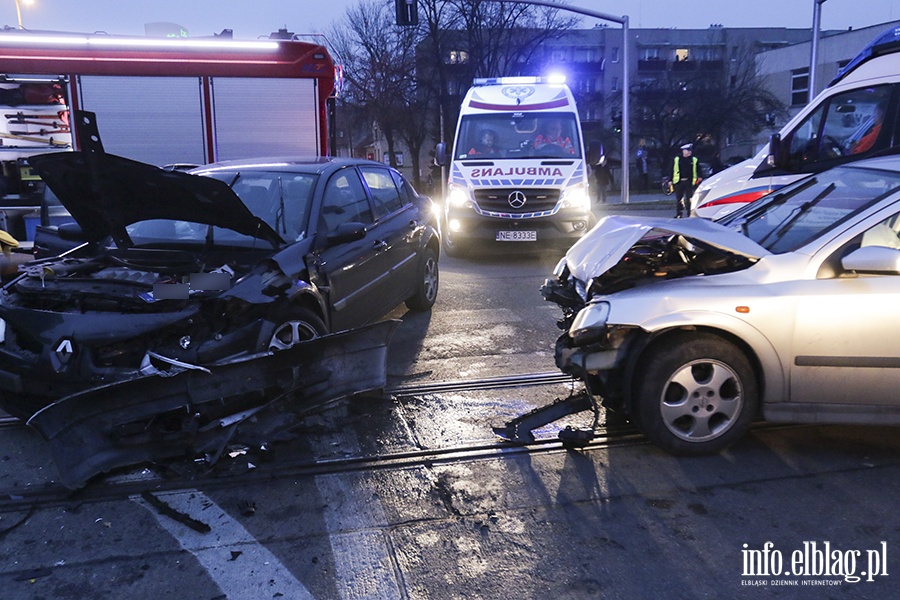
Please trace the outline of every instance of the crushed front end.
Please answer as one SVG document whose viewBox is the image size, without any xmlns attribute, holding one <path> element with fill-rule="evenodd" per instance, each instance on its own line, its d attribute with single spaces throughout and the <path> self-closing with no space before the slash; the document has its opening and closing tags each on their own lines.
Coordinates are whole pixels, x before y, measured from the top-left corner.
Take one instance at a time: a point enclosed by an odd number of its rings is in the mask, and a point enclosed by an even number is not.
<svg viewBox="0 0 900 600">
<path fill-rule="evenodd" d="M 557 340 L 555 355 L 557 365 L 563 372 L 583 381 L 589 392 L 602 398 L 604 406 L 619 409 L 626 401 L 635 358 L 654 334 L 640 325 L 650 314 L 641 314 L 639 306 L 659 308 L 652 289 L 645 289 L 647 285 L 689 277 L 702 277 L 741 270 L 753 265 L 758 254 L 745 237 L 703 220 L 638 219 L 615 216 L 606 218 L 584 238 L 573 246 L 541 288 L 543 298 L 560 306 L 563 314 L 557 326 L 564 331 Z"/>
<path fill-rule="evenodd" d="M 265 278 L 266 268 L 231 262 L 215 262 L 212 269 L 197 261 L 194 254 L 144 249 L 109 249 L 87 258 L 61 258 L 30 263 L 21 276 L 0 290 L 0 407 L 24 419 L 55 399 L 99 386 L 188 365 L 202 365 L 258 351 L 262 322 L 274 297 L 260 281 Z M 242 281 L 232 288 L 233 279 Z"/>
</svg>

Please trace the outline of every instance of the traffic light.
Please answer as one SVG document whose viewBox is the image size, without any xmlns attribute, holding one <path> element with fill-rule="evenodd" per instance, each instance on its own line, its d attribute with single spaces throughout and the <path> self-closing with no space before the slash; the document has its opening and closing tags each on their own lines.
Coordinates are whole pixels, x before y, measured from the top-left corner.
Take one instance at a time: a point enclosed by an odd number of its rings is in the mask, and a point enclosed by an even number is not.
<svg viewBox="0 0 900 600">
<path fill-rule="evenodd" d="M 414 26 L 418 24 L 418 19 L 417 0 L 395 0 L 396 14 L 396 24 L 402 26 Z"/>
<path fill-rule="evenodd" d="M 616 132 L 621 132 L 622 128 L 622 111 L 616 111 L 611 114 L 610 119 L 612 129 Z"/>
</svg>

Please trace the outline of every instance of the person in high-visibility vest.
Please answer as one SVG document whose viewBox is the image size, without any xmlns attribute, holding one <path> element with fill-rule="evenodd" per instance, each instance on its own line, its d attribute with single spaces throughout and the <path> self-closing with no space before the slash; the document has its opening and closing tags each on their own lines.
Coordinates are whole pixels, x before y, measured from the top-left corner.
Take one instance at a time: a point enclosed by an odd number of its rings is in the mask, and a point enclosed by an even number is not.
<svg viewBox="0 0 900 600">
<path fill-rule="evenodd" d="M 689 203 L 696 187 L 701 181 L 698 171 L 698 159 L 692 155 L 692 144 L 688 143 L 681 146 L 682 155 L 674 159 L 672 182 L 676 199 L 676 218 L 686 217 L 690 216 L 690 210 Z"/>
</svg>

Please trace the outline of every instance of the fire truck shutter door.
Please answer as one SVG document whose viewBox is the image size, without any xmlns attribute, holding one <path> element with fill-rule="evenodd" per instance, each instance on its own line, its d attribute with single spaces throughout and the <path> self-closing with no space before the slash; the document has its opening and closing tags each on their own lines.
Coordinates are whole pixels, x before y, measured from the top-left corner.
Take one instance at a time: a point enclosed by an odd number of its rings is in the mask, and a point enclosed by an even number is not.
<svg viewBox="0 0 900 600">
<path fill-rule="evenodd" d="M 82 108 L 96 113 L 98 126 L 106 152 L 139 161 L 160 166 L 173 163 L 205 164 L 200 77 L 79 76 L 79 89 Z"/>
<path fill-rule="evenodd" d="M 212 81 L 214 108 L 216 161 L 254 157 L 279 156 L 318 156 L 319 121 L 316 83 L 315 79 L 292 79 L 230 78 L 216 77 Z"/>
</svg>

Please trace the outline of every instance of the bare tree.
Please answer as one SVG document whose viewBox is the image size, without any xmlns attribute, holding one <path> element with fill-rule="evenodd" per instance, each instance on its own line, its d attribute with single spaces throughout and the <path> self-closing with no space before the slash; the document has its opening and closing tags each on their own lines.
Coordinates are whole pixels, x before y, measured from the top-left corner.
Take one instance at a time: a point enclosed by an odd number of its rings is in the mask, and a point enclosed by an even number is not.
<svg viewBox="0 0 900 600">
<path fill-rule="evenodd" d="M 420 102 L 415 81 L 415 51 L 418 35 L 414 29 L 397 26 L 394 21 L 393 5 L 380 0 L 363 0 L 347 12 L 342 26 L 333 28 L 329 36 L 332 41 L 332 51 L 337 62 L 343 66 L 345 89 L 342 101 L 348 111 L 356 113 L 360 119 L 376 124 L 385 138 L 390 164 L 396 167 L 397 141 L 398 135 L 410 149 L 415 184 L 419 174 L 418 155 L 425 138 L 425 116 L 417 108 Z"/>
<path fill-rule="evenodd" d="M 394 3 L 390 0 L 361 0 L 345 16 L 344 21 L 329 32 L 335 61 L 343 66 L 345 85 L 342 100 L 342 114 L 356 114 L 356 124 L 375 123 L 384 135 L 391 163 L 394 167 L 398 139 L 403 141 L 411 155 L 414 183 L 419 184 L 419 156 L 426 140 L 443 126 L 445 139 L 450 137 L 458 109 L 458 101 L 448 92 L 451 78 L 460 90 L 467 88 L 475 77 L 514 75 L 538 62 L 535 54 L 546 40 L 560 36 L 576 24 L 576 18 L 561 17 L 558 10 L 525 4 L 501 3 L 478 0 L 418 0 L 420 23 L 419 27 L 400 27 L 395 24 Z M 442 114 L 444 123 L 437 123 Z"/>
<path fill-rule="evenodd" d="M 444 121 L 445 140 L 450 138 L 459 107 L 449 88 L 451 80 L 459 91 L 470 87 L 474 78 L 524 74 L 523 70 L 534 69 L 540 58 L 537 54 L 547 40 L 559 38 L 578 23 L 576 18 L 555 9 L 526 4 L 502 3 L 478 0 L 419 0 L 423 37 L 420 49 L 422 57 L 419 68 L 428 68 L 428 80 L 437 82 L 437 89 L 432 91 L 439 100 Z"/>
<path fill-rule="evenodd" d="M 703 147 L 719 150 L 726 138 L 751 136 L 763 130 L 773 117 L 783 115 L 787 108 L 765 85 L 764 80 L 756 74 L 752 48 L 743 47 L 737 52 L 744 57 L 717 65 L 679 71 L 669 71 L 667 75 L 651 83 L 638 84 L 632 88 L 633 118 L 631 130 L 635 136 L 653 140 L 665 155 L 675 155 L 680 144 L 698 141 Z"/>
</svg>

